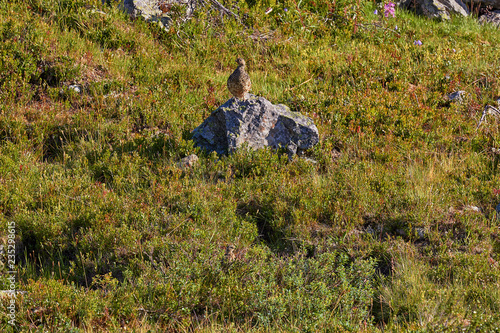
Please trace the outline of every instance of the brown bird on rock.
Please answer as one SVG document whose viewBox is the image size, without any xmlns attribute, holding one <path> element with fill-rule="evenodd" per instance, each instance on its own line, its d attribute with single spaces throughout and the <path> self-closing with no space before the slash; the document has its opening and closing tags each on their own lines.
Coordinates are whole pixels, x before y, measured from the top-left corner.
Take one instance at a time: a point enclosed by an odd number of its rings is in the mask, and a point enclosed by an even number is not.
<svg viewBox="0 0 500 333">
<path fill-rule="evenodd" d="M 241 100 L 245 100 L 247 95 L 251 88 L 251 81 L 249 76 L 246 70 L 246 65 L 245 60 L 241 58 L 237 58 L 236 61 L 238 65 L 236 69 L 229 77 L 227 81 L 227 85 L 228 89 L 234 97 Z"/>
</svg>

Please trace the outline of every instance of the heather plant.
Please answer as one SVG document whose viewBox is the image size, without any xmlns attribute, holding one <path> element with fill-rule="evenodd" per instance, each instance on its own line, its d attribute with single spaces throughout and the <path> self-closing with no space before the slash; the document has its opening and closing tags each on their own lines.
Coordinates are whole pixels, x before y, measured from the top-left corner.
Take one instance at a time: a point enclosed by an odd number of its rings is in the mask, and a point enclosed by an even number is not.
<svg viewBox="0 0 500 333">
<path fill-rule="evenodd" d="M 338 332 L 417 331 L 498 331 L 500 238 L 497 212 L 500 184 L 498 176 L 499 126 L 493 115 L 477 127 L 485 104 L 493 105 L 500 94 L 498 46 L 500 39 L 498 30 L 469 18 L 454 17 L 445 23 L 426 19 L 388 4 L 357 1 L 250 1 L 220 2 L 238 16 L 224 15 L 207 2 L 185 20 L 180 9 L 172 8 L 173 24 L 167 29 L 125 15 L 114 1 L 2 1 L 0 8 L 0 246 L 8 244 L 9 224 L 15 223 L 16 261 L 16 328 L 10 325 L 6 310 L 10 300 L 1 295 L 0 331 L 183 331 L 331 331 Z M 227 156 L 204 152 L 190 140 L 191 131 L 230 97 L 225 82 L 239 56 L 246 60 L 254 93 L 312 118 L 319 130 L 320 142 L 313 149 L 291 159 L 281 151 L 241 149 Z M 196 153 L 200 161 L 191 168 L 180 168 L 179 159 Z M 464 90 L 462 102 L 449 100 L 449 93 Z M 10 282 L 4 266 L 0 266 L 2 288 Z M 234 261 L 224 259 L 227 246 L 234 248 Z"/>
</svg>

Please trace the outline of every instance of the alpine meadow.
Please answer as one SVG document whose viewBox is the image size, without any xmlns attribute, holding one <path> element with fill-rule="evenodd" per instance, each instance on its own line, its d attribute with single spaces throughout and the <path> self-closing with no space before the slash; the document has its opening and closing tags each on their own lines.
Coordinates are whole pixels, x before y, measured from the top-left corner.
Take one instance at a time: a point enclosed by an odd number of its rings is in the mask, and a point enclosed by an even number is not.
<svg viewBox="0 0 500 333">
<path fill-rule="evenodd" d="M 500 111 L 500 38 L 500 29 L 491 24 L 479 24 L 476 14 L 443 20 L 430 19 L 380 0 L 198 0 L 190 16 L 179 3 L 162 7 L 171 20 L 169 25 L 130 16 L 116 0 L 16 0 L 0 2 L 0 317 L 0 332 L 500 332 L 500 216 Z M 251 93 L 312 119 L 319 132 L 319 143 L 301 155 L 290 156 L 279 149 L 254 149 L 244 146 L 229 154 L 209 153 L 192 141 L 192 131 L 232 96 L 226 83 L 241 57 L 251 81 Z M 195 153 L 199 159 L 186 167 L 179 161 Z"/>
</svg>

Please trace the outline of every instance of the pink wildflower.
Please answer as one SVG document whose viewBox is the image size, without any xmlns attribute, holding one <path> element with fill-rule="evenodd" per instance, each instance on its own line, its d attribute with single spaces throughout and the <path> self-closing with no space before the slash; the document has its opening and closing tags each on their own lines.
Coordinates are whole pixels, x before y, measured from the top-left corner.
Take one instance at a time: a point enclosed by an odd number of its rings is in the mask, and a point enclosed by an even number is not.
<svg viewBox="0 0 500 333">
<path fill-rule="evenodd" d="M 390 2 L 384 5 L 384 15 L 385 17 L 389 17 L 389 15 L 392 15 L 392 17 L 395 17 L 395 4 L 391 2 Z"/>
</svg>

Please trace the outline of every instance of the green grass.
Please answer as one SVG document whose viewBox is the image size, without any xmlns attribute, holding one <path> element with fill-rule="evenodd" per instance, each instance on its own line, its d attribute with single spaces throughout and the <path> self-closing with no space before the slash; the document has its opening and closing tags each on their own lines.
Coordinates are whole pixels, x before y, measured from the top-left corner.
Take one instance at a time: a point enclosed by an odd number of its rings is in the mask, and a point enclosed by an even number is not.
<svg viewBox="0 0 500 333">
<path fill-rule="evenodd" d="M 455 18 L 444 22 L 432 21 L 398 9 L 395 19 L 372 14 L 377 3 L 358 1 L 270 1 L 224 2 L 241 17 L 242 24 L 202 7 L 187 21 L 176 20 L 167 32 L 140 19 L 131 20 L 115 6 L 95 1 L 29 1 L 0 3 L 0 243 L 7 245 L 8 222 L 16 222 L 17 289 L 27 291 L 16 299 L 16 329 L 9 325 L 7 311 L 0 311 L 0 331 L 145 332 L 149 331 L 258 332 L 499 331 L 500 315 L 500 225 L 494 208 L 500 201 L 499 155 L 493 149 L 500 149 L 499 123 L 492 117 L 476 131 L 485 104 L 493 105 L 500 92 L 499 30 L 479 24 L 472 18 Z M 203 153 L 190 139 L 190 132 L 231 96 L 224 85 L 239 55 L 247 61 L 254 93 L 313 118 L 320 132 L 320 143 L 306 154 L 318 163 L 296 158 L 292 160 L 270 151 L 238 151 L 230 156 Z M 194 168 L 181 170 L 177 161 L 194 152 L 201 158 Z M 461 89 L 468 93 L 463 104 L 447 102 L 445 95 Z M 228 265 L 223 259 L 227 244 L 235 245 L 237 261 Z M 83 86 L 80 94 L 68 88 L 71 83 Z M 263 14 L 268 5 L 275 8 L 270 15 Z M 8 274 L 3 266 L 1 279 L 4 284 Z M 10 300 L 1 298 L 4 309 Z"/>
</svg>

